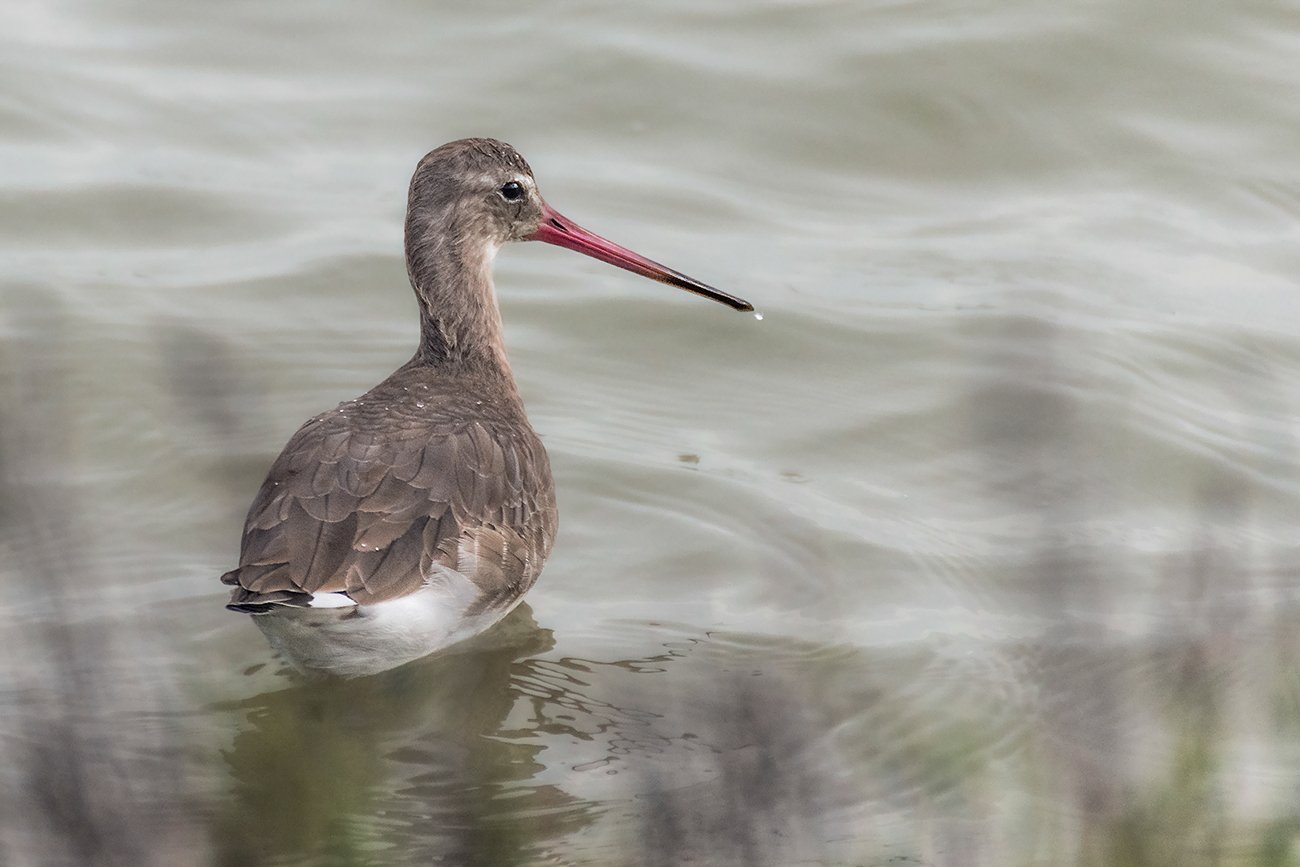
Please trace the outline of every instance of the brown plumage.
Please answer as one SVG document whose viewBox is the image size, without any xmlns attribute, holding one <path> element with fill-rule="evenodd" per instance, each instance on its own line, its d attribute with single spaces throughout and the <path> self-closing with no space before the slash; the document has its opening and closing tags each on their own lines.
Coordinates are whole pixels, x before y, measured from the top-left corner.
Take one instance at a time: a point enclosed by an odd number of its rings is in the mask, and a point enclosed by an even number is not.
<svg viewBox="0 0 1300 867">
<path fill-rule="evenodd" d="M 551 548 L 558 516 L 547 454 L 526 419 L 518 394 L 466 388 L 474 379 L 449 376 L 413 360 L 365 395 L 312 419 L 296 433 L 272 467 L 248 514 L 239 568 L 222 578 L 235 587 L 230 604 L 248 612 L 254 605 L 306 603 L 304 597 L 319 592 L 345 593 L 359 604 L 383 602 L 418 590 L 435 563 L 466 575 L 480 588 L 484 608 L 511 601 L 532 587 Z"/>
<path fill-rule="evenodd" d="M 366 394 L 315 417 L 300 428 L 276 459 L 247 515 L 239 566 L 221 577 L 232 589 L 228 608 L 254 615 L 275 644 L 303 667 L 353 675 L 387 668 L 473 634 L 507 612 L 535 582 L 552 547 L 558 519 L 548 456 L 526 417 L 504 350 L 499 315 L 491 280 L 491 262 L 501 244 L 533 238 L 564 246 L 741 309 L 752 309 L 748 303 L 652 262 L 588 232 L 550 209 L 541 198 L 527 163 L 508 145 L 489 139 L 466 139 L 442 146 L 422 158 L 411 181 L 405 230 L 406 265 L 420 310 L 420 342 L 415 357 Z"/>
</svg>

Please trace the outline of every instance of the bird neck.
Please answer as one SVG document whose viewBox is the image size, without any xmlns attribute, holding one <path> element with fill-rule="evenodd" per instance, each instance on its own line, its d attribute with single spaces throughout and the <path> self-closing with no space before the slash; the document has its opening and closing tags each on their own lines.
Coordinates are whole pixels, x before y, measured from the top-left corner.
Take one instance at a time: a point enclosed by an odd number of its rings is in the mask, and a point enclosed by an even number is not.
<svg viewBox="0 0 1300 867">
<path fill-rule="evenodd" d="M 420 345 L 414 360 L 429 366 L 497 376 L 514 383 L 504 347 L 500 314 L 493 286 L 491 268 L 496 249 L 492 243 L 472 242 L 453 225 L 426 231 L 415 231 L 408 225 L 406 252 L 409 276 L 420 308 Z"/>
</svg>

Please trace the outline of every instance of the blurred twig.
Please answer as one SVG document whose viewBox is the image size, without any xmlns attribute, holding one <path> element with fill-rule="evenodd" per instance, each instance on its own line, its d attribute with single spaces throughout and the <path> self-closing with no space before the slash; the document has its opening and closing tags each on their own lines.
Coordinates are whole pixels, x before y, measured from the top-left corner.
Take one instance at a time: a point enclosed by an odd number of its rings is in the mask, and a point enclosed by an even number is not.
<svg viewBox="0 0 1300 867">
<path fill-rule="evenodd" d="M 27 313 L 16 338 L 5 345 L 0 401 L 0 595 L 11 602 L 0 681 L 4 692 L 17 698 L 0 718 L 0 764 L 7 769 L 0 785 L 0 862 L 21 867 L 65 865 L 116 865 L 140 867 L 205 863 L 185 777 L 182 739 L 163 722 L 176 703 L 164 669 L 156 664 L 159 650 L 137 626 L 113 620 L 98 608 L 111 584 L 94 559 L 72 457 L 69 376 L 61 361 L 62 311 L 49 300 L 32 295 L 18 309 Z"/>
</svg>

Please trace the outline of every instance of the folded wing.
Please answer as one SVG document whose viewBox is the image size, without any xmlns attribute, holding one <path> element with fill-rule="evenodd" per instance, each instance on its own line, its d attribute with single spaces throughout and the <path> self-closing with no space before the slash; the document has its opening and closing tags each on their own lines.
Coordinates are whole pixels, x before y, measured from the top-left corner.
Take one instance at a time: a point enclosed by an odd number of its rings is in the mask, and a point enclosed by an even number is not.
<svg viewBox="0 0 1300 867">
<path fill-rule="evenodd" d="M 347 415 L 336 410 L 311 420 L 292 438 L 272 468 L 248 513 L 239 567 L 221 578 L 233 587 L 230 606 L 247 611 L 263 611 L 273 605 L 305 605 L 316 592 L 343 593 L 363 605 L 411 594 L 429 582 L 437 582 L 444 566 L 470 579 L 479 589 L 478 611 L 508 603 L 532 586 L 549 551 L 557 520 L 549 467 L 544 447 L 526 424 L 501 426 L 480 420 L 410 426 L 398 434 L 359 429 Z"/>
</svg>

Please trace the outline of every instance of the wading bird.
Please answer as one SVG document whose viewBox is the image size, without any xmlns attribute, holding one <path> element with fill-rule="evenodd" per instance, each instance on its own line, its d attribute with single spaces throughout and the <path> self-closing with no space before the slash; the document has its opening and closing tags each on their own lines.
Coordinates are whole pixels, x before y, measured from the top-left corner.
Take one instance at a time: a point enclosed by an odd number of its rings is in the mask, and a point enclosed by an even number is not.
<svg viewBox="0 0 1300 867">
<path fill-rule="evenodd" d="M 312 418 L 298 430 L 275 461 L 248 512 L 239 566 L 221 577 L 232 588 L 229 609 L 253 615 L 271 643 L 301 669 L 354 677 L 394 667 L 481 632 L 507 614 L 535 582 L 552 547 L 558 517 L 547 452 L 529 423 L 506 356 L 491 272 L 493 258 L 506 241 L 535 240 L 553 243 L 748 312 L 750 303 L 660 265 L 579 227 L 543 202 L 527 162 L 511 146 L 489 139 L 465 139 L 440 146 L 421 159 L 411 181 L 405 225 L 405 259 L 420 311 L 420 344 L 413 358 L 366 394 Z"/>
</svg>

